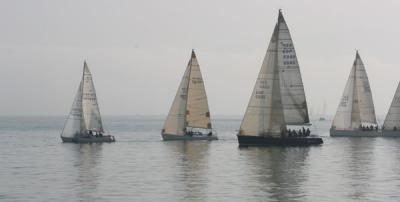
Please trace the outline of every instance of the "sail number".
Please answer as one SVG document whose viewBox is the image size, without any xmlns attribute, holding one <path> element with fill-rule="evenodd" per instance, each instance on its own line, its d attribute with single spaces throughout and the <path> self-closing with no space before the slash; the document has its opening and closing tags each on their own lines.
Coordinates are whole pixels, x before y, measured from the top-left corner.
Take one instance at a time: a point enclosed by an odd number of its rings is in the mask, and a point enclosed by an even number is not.
<svg viewBox="0 0 400 202">
<path fill-rule="evenodd" d="M 291 43 L 285 43 L 281 42 L 282 49 L 283 65 L 295 65 L 296 63 L 296 56 L 294 51 L 293 44 Z"/>
<path fill-rule="evenodd" d="M 340 101 L 340 106 L 345 107 L 346 107 L 348 102 L 349 98 L 348 96 L 343 96 L 341 102 Z"/>
</svg>

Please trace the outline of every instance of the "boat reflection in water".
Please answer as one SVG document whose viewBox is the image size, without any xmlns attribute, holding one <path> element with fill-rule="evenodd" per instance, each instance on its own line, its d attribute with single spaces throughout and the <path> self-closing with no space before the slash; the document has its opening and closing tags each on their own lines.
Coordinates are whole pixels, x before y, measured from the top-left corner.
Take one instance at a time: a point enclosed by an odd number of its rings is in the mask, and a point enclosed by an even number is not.
<svg viewBox="0 0 400 202">
<path fill-rule="evenodd" d="M 173 160 L 175 165 L 174 181 L 174 185 L 170 191 L 178 192 L 183 193 L 178 196 L 177 200 L 201 200 L 205 198 L 208 194 L 209 187 L 208 187 L 210 179 L 208 174 L 209 162 L 209 152 L 210 142 L 206 141 L 172 141 L 168 142 L 165 142 L 165 147 L 166 146 L 169 153 L 169 160 Z"/>
<path fill-rule="evenodd" d="M 306 189 L 304 186 L 309 177 L 308 166 L 309 147 L 272 147 L 268 148 L 241 148 L 239 153 L 243 154 L 247 164 L 245 173 L 247 177 L 246 181 L 249 183 L 244 192 L 247 193 L 258 193 L 254 196 L 254 200 L 263 198 L 267 201 L 304 201 Z"/>
<path fill-rule="evenodd" d="M 101 181 L 102 174 L 100 170 L 103 158 L 102 153 L 102 144 L 82 144 L 80 145 L 76 145 L 80 148 L 76 148 L 76 161 L 73 166 L 77 168 L 76 185 L 77 189 L 73 189 L 76 191 L 76 198 L 82 201 L 95 201 L 101 198 L 95 193 L 101 192 L 101 185 L 100 181 Z"/>
</svg>

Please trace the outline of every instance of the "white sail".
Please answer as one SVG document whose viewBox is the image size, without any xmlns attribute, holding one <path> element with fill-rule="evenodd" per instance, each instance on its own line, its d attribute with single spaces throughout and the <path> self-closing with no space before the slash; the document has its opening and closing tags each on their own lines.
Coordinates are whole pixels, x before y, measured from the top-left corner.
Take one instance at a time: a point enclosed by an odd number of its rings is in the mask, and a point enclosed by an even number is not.
<svg viewBox="0 0 400 202">
<path fill-rule="evenodd" d="M 94 85 L 90 71 L 85 61 L 84 66 L 83 76 L 82 83 L 82 99 L 83 117 L 85 129 L 88 130 L 100 131 L 103 132 L 103 127 L 98 104 Z"/>
<path fill-rule="evenodd" d="M 375 115 L 374 108 L 371 91 L 367 75 L 364 66 L 357 51 L 355 60 L 344 91 L 339 105 L 332 125 L 335 129 L 342 130 L 351 130 L 359 128 L 363 124 L 376 124 L 376 120 Z"/>
<path fill-rule="evenodd" d="M 361 122 L 364 124 L 376 124 L 376 118 L 374 106 L 372 96 L 372 94 L 367 74 L 363 63 L 357 51 L 356 58 L 356 72 L 357 76 L 356 83 L 355 82 L 357 89 L 358 100 L 360 115 Z"/>
<path fill-rule="evenodd" d="M 193 50 L 190 63 L 190 68 L 188 88 L 188 97 L 186 111 L 187 111 L 186 118 L 187 123 L 187 127 L 211 129 L 211 125 L 209 108 L 206 93 L 202 76 L 200 69 L 200 67 L 195 54 Z"/>
<path fill-rule="evenodd" d="M 281 135 L 281 131 L 286 129 L 286 125 L 284 115 L 282 104 L 279 70 L 278 61 L 278 40 L 279 30 L 278 25 L 276 25 L 260 71 L 242 122 L 240 128 L 239 135 L 260 136 L 266 135 L 280 137 Z"/>
<path fill-rule="evenodd" d="M 165 122 L 163 130 L 163 133 L 179 135 L 183 135 L 185 134 L 186 124 L 186 109 L 188 96 L 188 90 L 189 76 L 191 64 L 190 60 L 181 81 L 177 92 L 171 107 Z"/>
<path fill-rule="evenodd" d="M 281 12 L 279 12 L 278 23 L 278 29 L 279 27 L 278 36 L 278 64 L 280 72 L 280 81 L 282 101 L 284 110 L 285 120 L 287 124 L 292 125 L 300 125 L 305 123 L 309 123 L 309 117 L 307 105 L 304 88 L 301 76 L 300 69 L 292 39 L 287 25 L 285 21 Z"/>
<path fill-rule="evenodd" d="M 385 130 L 394 130 L 395 126 L 396 128 L 396 130 L 400 130 L 400 83 L 399 83 L 393 99 L 389 109 L 388 114 L 387 114 L 384 122 L 383 127 Z"/>
<path fill-rule="evenodd" d="M 61 134 L 62 137 L 73 137 L 78 134 L 80 134 L 83 122 L 82 121 L 82 81 L 80 84 L 77 92 L 70 112 L 65 123 L 63 130 Z"/>
</svg>

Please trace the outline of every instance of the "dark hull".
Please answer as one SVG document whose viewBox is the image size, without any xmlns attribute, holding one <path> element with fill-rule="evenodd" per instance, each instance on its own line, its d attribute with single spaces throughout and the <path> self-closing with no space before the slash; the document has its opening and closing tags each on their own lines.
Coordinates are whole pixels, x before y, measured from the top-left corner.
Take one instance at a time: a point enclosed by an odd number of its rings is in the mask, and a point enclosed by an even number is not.
<svg viewBox="0 0 400 202">
<path fill-rule="evenodd" d="M 108 136 L 96 137 L 95 136 L 89 137 L 73 137 L 71 138 L 67 137 L 63 137 L 61 136 L 62 141 L 68 143 L 94 143 L 111 142 L 115 142 L 115 140 L 114 136 L 108 135 L 110 136 L 106 135 Z"/>
<path fill-rule="evenodd" d="M 314 137 L 290 137 L 280 138 L 274 137 L 252 136 L 242 136 L 238 135 L 237 137 L 238 137 L 239 146 L 304 146 L 319 145 L 323 143 L 323 142 L 322 138 Z"/>
</svg>

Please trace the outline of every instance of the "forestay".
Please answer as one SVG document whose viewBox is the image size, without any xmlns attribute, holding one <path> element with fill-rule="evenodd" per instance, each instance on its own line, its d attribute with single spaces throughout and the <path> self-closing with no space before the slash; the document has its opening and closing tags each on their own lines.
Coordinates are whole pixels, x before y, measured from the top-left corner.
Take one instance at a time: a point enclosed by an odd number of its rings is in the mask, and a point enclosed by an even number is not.
<svg viewBox="0 0 400 202">
<path fill-rule="evenodd" d="M 103 132 L 103 127 L 98 104 L 95 89 L 90 71 L 85 61 L 84 66 L 83 76 L 82 83 L 83 83 L 82 90 L 83 92 L 82 97 L 83 117 L 85 129 L 88 130 L 100 131 Z"/>
<path fill-rule="evenodd" d="M 393 99 L 391 104 L 387 115 L 384 122 L 383 127 L 384 130 L 394 130 L 395 126 L 398 131 L 400 128 L 400 83 L 399 83 Z"/>
<path fill-rule="evenodd" d="M 341 130 L 351 130 L 359 128 L 362 124 L 376 124 L 376 119 L 372 97 L 372 95 L 368 79 L 365 68 L 361 59 L 357 51 L 355 60 L 349 77 L 339 105 L 332 125 L 335 128 Z"/>
<path fill-rule="evenodd" d="M 278 40 L 279 30 L 278 25 L 276 25 L 260 71 L 247 108 L 240 127 L 239 135 L 260 136 L 264 136 L 264 135 L 280 137 L 281 135 L 281 131 L 286 129 L 286 126 L 282 104 L 280 81 L 278 62 Z"/>
<path fill-rule="evenodd" d="M 73 137 L 78 134 L 80 134 L 83 122 L 82 119 L 82 80 L 77 91 L 77 92 L 70 112 L 64 126 L 63 130 L 61 134 L 62 137 Z"/>
<path fill-rule="evenodd" d="M 306 123 L 309 123 L 309 117 L 307 105 L 304 88 L 300 71 L 300 69 L 292 39 L 287 25 L 281 12 L 279 12 L 278 23 L 279 30 L 278 31 L 278 61 L 277 63 L 279 67 L 280 83 L 282 100 L 286 124 L 292 125 L 290 124 L 299 125 Z"/>
</svg>

